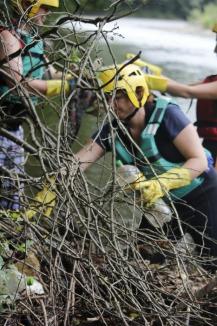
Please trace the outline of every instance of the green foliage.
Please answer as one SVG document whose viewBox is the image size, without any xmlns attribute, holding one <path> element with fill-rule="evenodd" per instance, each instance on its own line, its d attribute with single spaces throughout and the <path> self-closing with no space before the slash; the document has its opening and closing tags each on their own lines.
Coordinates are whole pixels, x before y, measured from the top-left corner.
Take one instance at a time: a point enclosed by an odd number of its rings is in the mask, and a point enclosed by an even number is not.
<svg viewBox="0 0 217 326">
<path fill-rule="evenodd" d="M 212 28 L 212 27 L 217 21 L 217 4 L 208 4 L 203 8 L 203 12 L 199 9 L 197 9 L 193 10 L 190 16 L 190 20 L 196 21 L 202 25 L 207 28 Z"/>
<path fill-rule="evenodd" d="M 61 8 L 71 13 L 77 11 L 84 13 L 96 14 L 97 13 L 103 13 L 110 9 L 112 9 L 114 5 L 117 1 L 115 0 L 97 0 L 93 1 L 85 0 L 64 0 L 62 3 Z M 119 9 L 120 7 L 122 8 L 133 9 L 137 7 L 141 7 L 145 5 L 148 0 L 123 0 L 119 5 Z"/>
<path fill-rule="evenodd" d="M 28 286 L 29 286 L 33 285 L 34 281 L 34 278 L 31 276 L 30 276 L 26 278 L 26 282 Z"/>
<path fill-rule="evenodd" d="M 121 2 L 121 8 L 133 9 L 138 8 L 139 14 L 147 12 L 155 14 L 164 12 L 163 13 L 170 16 L 174 16 L 184 18 L 188 16 L 190 10 L 199 5 L 200 0 L 172 0 L 174 1 L 168 0 L 126 0 Z M 102 13 L 109 9 L 113 7 L 116 1 L 112 0 L 95 0 L 97 1 L 79 0 L 80 7 L 76 7 L 80 11 L 95 14 L 100 12 Z M 75 10 L 76 6 L 76 1 L 70 1 L 65 0 L 63 6 L 67 11 L 71 11 Z"/>
<path fill-rule="evenodd" d="M 21 253 L 27 253 L 30 247 L 32 246 L 33 242 L 32 240 L 27 240 L 24 242 L 16 244 L 12 243 L 11 244 L 11 245 L 14 249 L 16 252 Z"/>
<path fill-rule="evenodd" d="M 71 62 L 76 64 L 77 63 L 81 62 L 80 61 L 79 51 L 76 49 L 72 48 L 71 54 L 70 57 Z"/>
<path fill-rule="evenodd" d="M 137 15 L 145 15 L 151 17 L 171 17 L 184 19 L 188 19 L 189 17 L 199 19 L 199 22 L 202 18 L 202 22 L 205 26 L 209 26 L 209 16 L 212 22 L 215 17 L 217 0 L 152 0 L 123 0 L 121 3 L 121 8 L 125 8 L 132 9 L 138 8 Z M 66 10 L 72 13 L 76 10 L 83 13 L 85 12 L 90 14 L 105 13 L 105 11 L 112 8 L 116 2 L 115 0 L 98 0 L 94 1 L 82 0 L 63 0 L 62 7 Z"/>
<path fill-rule="evenodd" d="M 119 7 L 124 8 L 130 11 L 138 8 L 136 14 L 151 17 L 171 17 L 185 19 L 191 18 L 196 20 L 208 28 L 216 19 L 217 7 L 217 0 L 143 0 L 124 0 L 120 2 Z M 110 9 L 111 11 L 117 0 L 97 0 L 93 1 L 85 0 L 60 0 L 60 8 L 53 10 L 54 14 L 49 16 L 48 22 L 53 22 L 57 17 L 57 12 L 67 12 L 71 14 L 85 14 L 85 13 L 94 15 L 99 14 L 105 14 Z M 10 6 L 5 6 L 5 2 L 0 4 L 0 9 L 4 14 L 1 13 L 1 24 L 8 20 L 8 17 L 12 16 Z M 6 1 L 7 4 L 9 0 Z"/>
</svg>

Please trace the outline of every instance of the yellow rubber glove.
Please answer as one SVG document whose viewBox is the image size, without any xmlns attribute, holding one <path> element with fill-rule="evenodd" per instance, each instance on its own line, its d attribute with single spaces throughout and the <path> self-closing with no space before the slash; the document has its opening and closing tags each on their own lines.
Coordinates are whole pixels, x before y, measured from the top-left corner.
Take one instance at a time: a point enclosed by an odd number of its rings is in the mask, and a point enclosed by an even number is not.
<svg viewBox="0 0 217 326">
<path fill-rule="evenodd" d="M 158 66 L 153 64 L 151 64 L 140 59 L 137 59 L 137 60 L 133 62 L 133 64 L 138 65 L 140 67 L 148 67 L 146 68 L 150 69 L 151 73 L 153 73 L 155 75 L 161 75 L 162 71 L 162 70 L 163 69 Z M 127 53 L 126 56 L 127 59 L 131 59 L 135 57 L 135 55 L 131 53 Z"/>
<path fill-rule="evenodd" d="M 41 214 L 43 214 L 49 218 L 55 205 L 56 193 L 50 188 L 54 189 L 55 187 L 55 177 L 50 177 L 49 179 L 50 183 L 48 184 L 46 183 L 43 189 L 36 194 L 34 198 L 34 203 L 30 205 L 30 208 L 25 212 L 26 218 L 30 219 L 35 216 L 35 215 L 38 211 Z"/>
<path fill-rule="evenodd" d="M 164 76 L 146 75 L 145 76 L 145 77 L 149 90 L 156 90 L 162 92 L 166 92 L 168 84 L 168 80 Z"/>
<path fill-rule="evenodd" d="M 145 203 L 149 205 L 151 205 L 156 202 L 157 199 L 164 196 L 169 190 L 183 187 L 184 186 L 189 185 L 191 182 L 191 178 L 190 173 L 188 169 L 181 167 L 177 167 L 179 168 L 173 168 L 159 176 L 158 179 L 153 179 L 145 181 L 136 182 L 132 185 L 135 190 L 140 190 L 141 192 L 142 197 Z"/>
<path fill-rule="evenodd" d="M 71 92 L 75 87 L 75 80 L 73 79 L 69 80 L 47 80 L 47 87 L 46 96 L 50 97 L 58 95 L 62 92 L 64 91 L 67 94 Z"/>
</svg>

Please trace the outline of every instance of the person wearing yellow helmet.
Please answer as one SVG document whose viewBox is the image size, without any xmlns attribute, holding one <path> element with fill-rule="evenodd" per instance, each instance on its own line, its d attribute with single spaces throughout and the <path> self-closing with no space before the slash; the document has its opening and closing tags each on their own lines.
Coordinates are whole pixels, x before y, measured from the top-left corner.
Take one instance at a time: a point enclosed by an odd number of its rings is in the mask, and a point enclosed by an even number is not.
<svg viewBox="0 0 217 326">
<path fill-rule="evenodd" d="M 15 12 L 20 15 L 26 15 L 30 18 L 36 16 L 39 12 L 41 8 L 42 7 L 48 9 L 51 7 L 52 8 L 58 8 L 59 6 L 59 0 L 11 0 L 11 5 Z"/>
<path fill-rule="evenodd" d="M 28 17 L 33 17 L 38 13 L 41 8 L 41 7 L 49 9 L 50 7 L 53 8 L 58 8 L 59 6 L 59 0 L 31 0 L 31 8 L 28 14 Z"/>
<path fill-rule="evenodd" d="M 68 81 L 63 78 L 62 72 L 53 73 L 52 80 L 43 80 L 45 68 L 48 64 L 44 55 L 44 40 L 36 39 L 37 27 L 43 25 L 44 21 L 50 9 L 59 7 L 59 0 L 10 0 L 9 5 L 6 0 L 5 4 L 15 12 L 15 20 L 10 20 L 7 26 L 0 26 L 0 59 L 1 63 L 0 90 L 1 121 L 4 121 L 4 126 L 12 135 L 18 139 L 23 140 L 23 131 L 22 124 L 23 118 L 27 113 L 27 104 L 36 105 L 41 95 L 48 96 L 58 95 L 62 92 L 68 94 L 75 86 L 75 81 L 72 79 Z M 10 171 L 19 173 L 23 172 L 24 160 L 24 153 L 23 148 L 6 137 L 1 135 L 0 138 L 0 167 L 3 167 Z M 17 211 L 20 207 L 20 193 L 22 193 L 22 185 L 15 185 L 13 180 L 9 178 L 1 177 L 0 188 L 0 208 L 5 208 Z M 24 105 L 23 99 L 26 99 L 26 105 Z"/>
<path fill-rule="evenodd" d="M 216 202 L 217 190 L 217 175 L 212 165 L 208 164 L 208 159 L 194 127 L 177 105 L 173 103 L 171 99 L 163 97 L 153 97 L 148 90 L 145 76 L 142 71 L 137 65 L 125 63 L 103 69 L 98 74 L 99 82 L 106 96 L 109 106 L 109 111 L 114 118 L 111 123 L 107 122 L 96 131 L 88 142 L 75 156 L 79 163 L 82 170 L 86 170 L 90 165 L 101 157 L 108 151 L 113 151 L 116 159 L 124 164 L 136 165 L 145 177 L 146 181 L 139 174 L 138 181 L 131 185 L 136 190 L 140 190 L 143 202 L 150 206 L 159 198 L 168 195 L 172 198 L 181 218 L 185 218 L 183 228 L 187 229 L 186 225 L 190 225 L 191 232 L 198 246 L 203 246 L 203 241 L 210 250 L 212 255 L 217 256 L 217 246 L 215 241 L 210 241 L 208 237 L 217 239 L 217 206 Z M 143 221 L 141 226 L 148 229 L 152 228 L 147 221 Z M 206 235 L 202 240 L 201 233 L 203 229 Z M 209 202 L 204 201 L 204 196 L 209 197 Z M 181 205 L 184 200 L 185 206 Z"/>
<path fill-rule="evenodd" d="M 176 81 L 163 76 L 157 77 L 147 76 L 148 86 L 153 90 L 158 90 L 162 92 L 166 92 L 174 96 L 177 96 L 185 98 L 194 98 L 198 99 L 196 108 L 197 118 L 195 125 L 197 126 L 197 130 L 200 137 L 203 138 L 203 146 L 209 150 L 212 154 L 214 161 L 214 165 L 217 170 L 217 101 L 217 74 L 212 75 L 207 77 L 204 80 L 196 82 L 192 84 L 183 84 Z M 217 34 L 217 23 L 213 26 L 212 31 Z M 214 52 L 217 53 L 217 44 L 214 49 Z"/>
<path fill-rule="evenodd" d="M 135 65 L 131 64 L 124 67 L 124 68 L 120 65 L 116 67 L 109 67 L 99 73 L 99 78 L 101 83 L 105 84 L 105 87 L 103 89 L 106 94 L 110 94 L 114 91 L 119 91 L 119 95 L 116 95 L 115 99 L 119 98 L 124 97 L 124 93 L 129 98 L 129 102 L 131 109 L 129 112 L 129 117 L 126 117 L 123 115 L 124 120 L 132 118 L 134 114 L 136 114 L 137 110 L 145 104 L 149 95 L 149 91 L 147 85 L 144 75 L 140 69 Z M 119 116 L 121 120 L 122 113 L 120 109 L 117 111 L 115 107 L 115 110 Z M 142 92 L 140 98 L 138 98 L 137 93 L 142 87 Z M 116 75 L 116 72 L 119 70 L 121 71 Z M 108 81 L 113 80 L 110 82 Z"/>
</svg>

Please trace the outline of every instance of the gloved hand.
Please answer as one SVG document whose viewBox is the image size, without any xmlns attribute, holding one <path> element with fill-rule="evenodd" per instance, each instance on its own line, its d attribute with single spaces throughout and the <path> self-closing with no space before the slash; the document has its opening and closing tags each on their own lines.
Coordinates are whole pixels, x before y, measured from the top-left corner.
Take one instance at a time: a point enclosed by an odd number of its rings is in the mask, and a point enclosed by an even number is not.
<svg viewBox="0 0 217 326">
<path fill-rule="evenodd" d="M 36 194 L 34 198 L 34 202 L 30 205 L 30 208 L 25 212 L 26 218 L 31 219 L 38 212 L 42 213 L 43 214 L 49 218 L 55 205 L 56 193 L 51 189 L 56 187 L 55 186 L 55 179 L 57 179 L 53 176 L 49 178 L 50 183 L 48 184 L 46 183 L 43 189 Z"/>
<path fill-rule="evenodd" d="M 145 75 L 145 77 L 149 90 L 154 90 L 162 92 L 166 92 L 167 90 L 168 82 L 167 78 L 163 76 L 149 75 Z"/>
<path fill-rule="evenodd" d="M 162 68 L 158 66 L 144 61 L 140 59 L 137 59 L 137 60 L 132 63 L 136 65 L 137 65 L 142 68 L 144 67 L 145 68 L 147 67 L 151 74 L 152 73 L 153 75 L 157 75 L 157 76 L 161 75 L 162 71 Z M 131 53 L 127 53 L 126 56 L 127 59 L 131 59 L 135 57 L 135 55 Z"/>
<path fill-rule="evenodd" d="M 136 182 L 132 184 L 132 187 L 136 190 L 140 190 L 141 192 L 142 198 L 147 205 L 151 205 L 156 202 L 157 199 L 164 196 L 169 190 L 183 187 L 191 183 L 191 178 L 190 173 L 188 169 L 182 167 L 178 168 L 173 168 L 168 171 L 167 172 L 160 175 L 157 179 L 153 179 L 145 181 Z"/>
<path fill-rule="evenodd" d="M 71 79 L 69 80 L 47 80 L 47 87 L 46 96 L 50 97 L 58 95 L 63 91 L 65 91 L 66 94 L 69 94 L 75 89 L 76 81 L 75 79 Z"/>
</svg>

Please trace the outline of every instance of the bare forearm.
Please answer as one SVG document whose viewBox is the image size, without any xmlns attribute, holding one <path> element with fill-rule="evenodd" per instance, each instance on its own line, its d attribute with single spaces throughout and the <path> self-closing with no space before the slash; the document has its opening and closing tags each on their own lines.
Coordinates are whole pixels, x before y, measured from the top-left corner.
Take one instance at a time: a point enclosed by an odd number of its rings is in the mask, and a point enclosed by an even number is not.
<svg viewBox="0 0 217 326">
<path fill-rule="evenodd" d="M 103 156 L 104 152 L 104 150 L 96 143 L 92 141 L 94 140 L 89 140 L 87 144 L 78 152 L 75 154 L 75 158 L 79 161 L 81 169 L 84 171 L 89 167 L 96 161 L 101 157 Z"/>
<path fill-rule="evenodd" d="M 31 80 L 26 83 L 27 88 L 32 92 L 34 92 L 34 89 L 37 94 L 40 93 L 44 95 L 46 95 L 47 91 L 47 81 L 43 80 Z"/>
<path fill-rule="evenodd" d="M 196 178 L 202 174 L 208 167 L 207 160 L 205 156 L 201 158 L 192 158 L 186 161 L 184 165 L 182 166 L 188 169 L 190 173 L 191 177 L 192 180 Z"/>
<path fill-rule="evenodd" d="M 17 72 L 13 71 L 13 75 L 11 74 L 9 69 L 5 69 L 1 71 L 4 79 L 4 81 L 8 86 L 8 87 L 12 89 L 15 87 L 23 87 L 25 88 L 32 93 L 34 93 L 34 90 L 36 94 L 42 93 L 40 94 L 46 95 L 47 89 L 47 81 L 43 80 L 36 80 L 38 79 L 33 80 L 23 79 L 22 75 Z"/>
<path fill-rule="evenodd" d="M 51 80 L 33 79 L 35 80 L 29 79 L 24 79 L 22 75 L 18 72 L 17 71 L 13 71 L 13 76 L 11 76 L 10 71 L 8 68 L 4 68 L 2 71 L 4 77 L 4 81 L 8 86 L 8 87 L 12 89 L 15 87 L 23 87 L 32 94 L 38 95 L 43 94 L 41 95 L 52 96 L 58 95 L 62 92 L 65 92 L 67 94 L 69 93 L 71 89 L 70 82 L 66 80 L 60 79 Z"/>
<path fill-rule="evenodd" d="M 188 169 L 190 173 L 191 179 L 193 179 L 197 177 L 204 172 L 207 168 L 208 164 L 206 155 L 202 146 L 199 138 L 194 126 L 192 124 L 188 124 L 176 137 L 173 142 L 175 146 L 185 159 L 185 161 L 183 165 L 183 167 Z"/>
<path fill-rule="evenodd" d="M 192 87 L 192 86 L 179 83 L 173 80 L 168 79 L 168 83 L 166 92 L 167 91 L 170 94 L 174 96 L 177 96 L 185 98 L 190 98 L 194 97 L 191 89 Z"/>
<path fill-rule="evenodd" d="M 166 91 L 172 95 L 187 98 L 208 99 L 217 99 L 217 82 L 204 83 L 200 83 L 188 85 L 182 84 L 168 78 L 168 82 Z"/>
<path fill-rule="evenodd" d="M 56 96 L 60 95 L 61 93 L 68 94 L 69 94 L 72 89 L 72 86 L 74 89 L 74 83 L 70 83 L 69 81 L 58 79 L 54 80 L 32 80 L 26 81 L 24 82 L 25 86 L 31 93 L 36 93 L 34 94 L 39 95 L 41 94 L 49 97 Z"/>
</svg>

